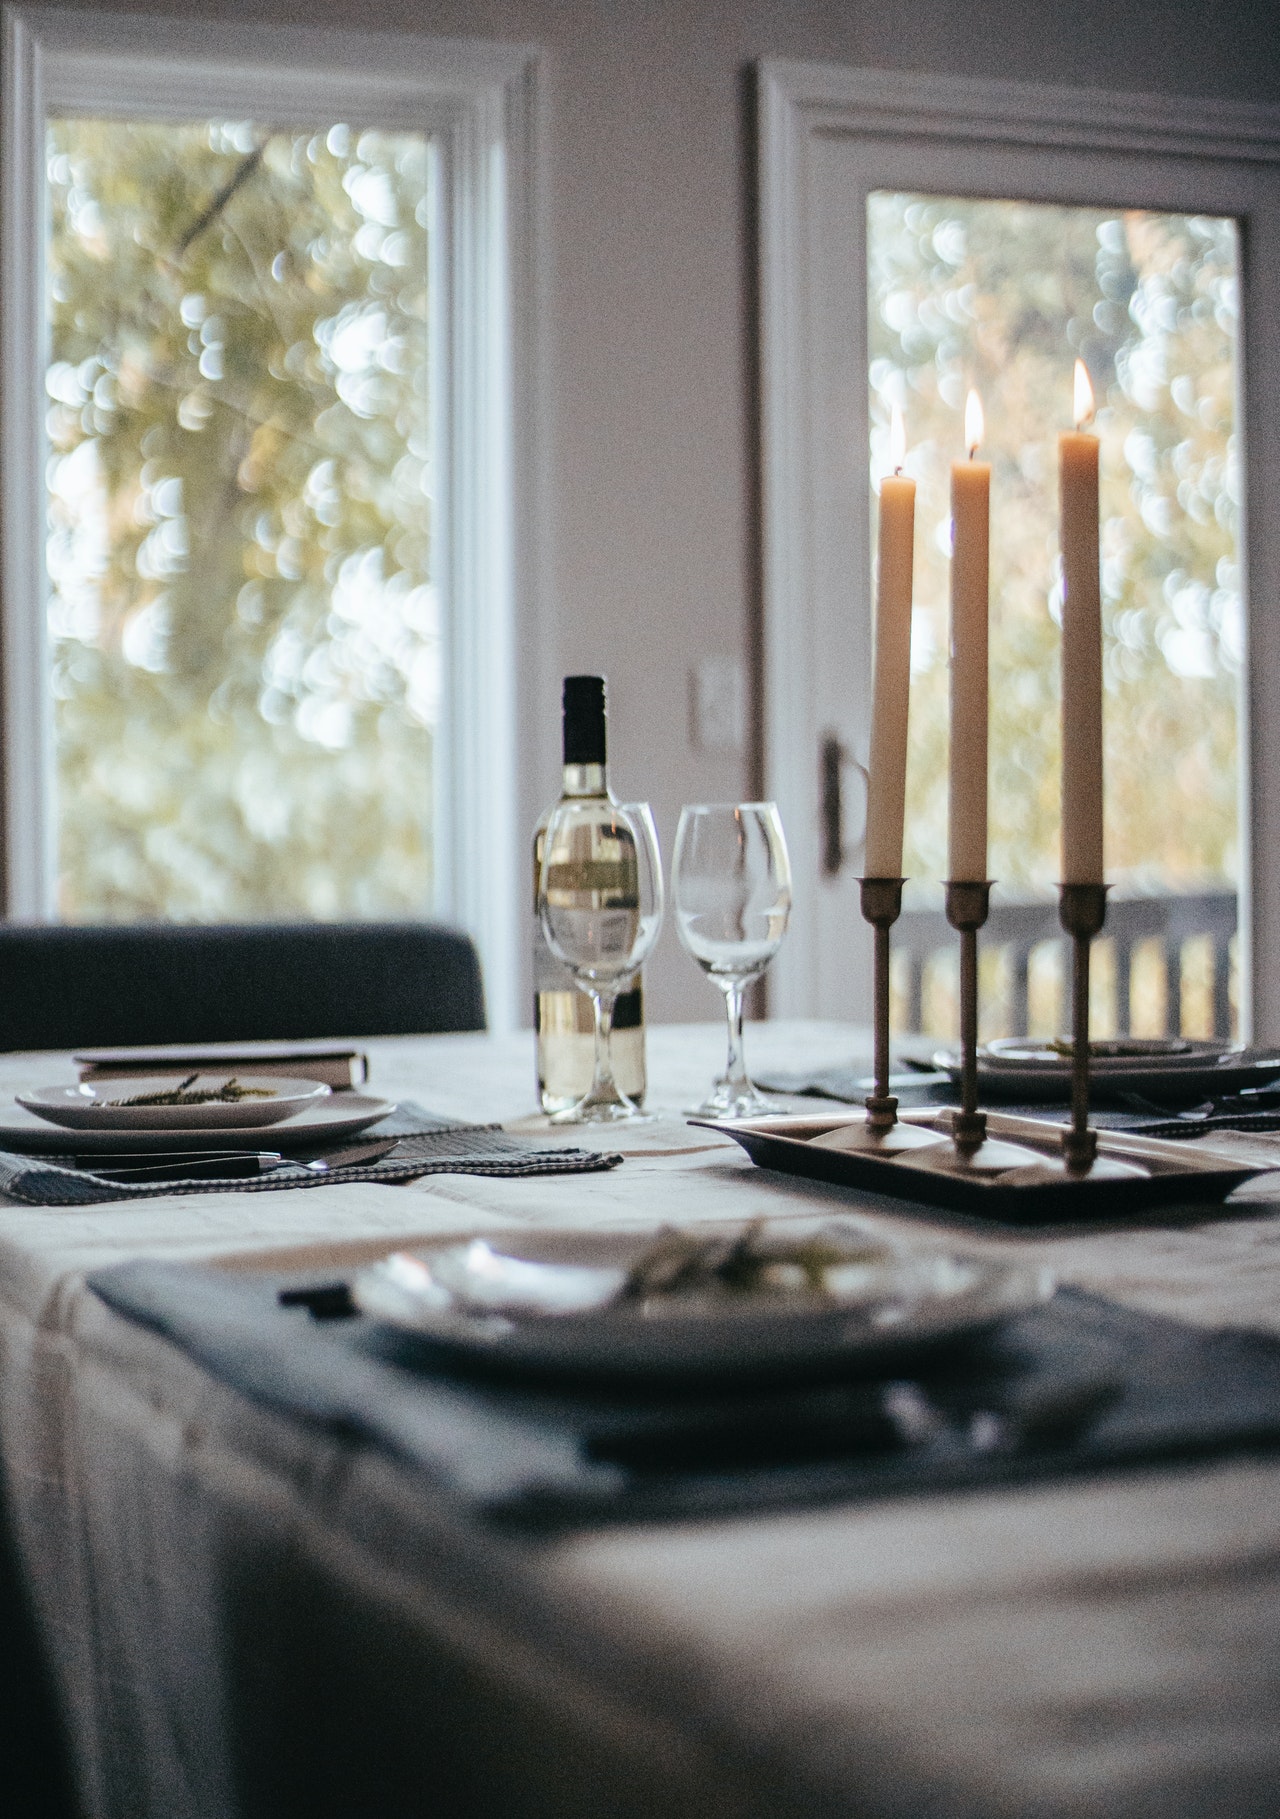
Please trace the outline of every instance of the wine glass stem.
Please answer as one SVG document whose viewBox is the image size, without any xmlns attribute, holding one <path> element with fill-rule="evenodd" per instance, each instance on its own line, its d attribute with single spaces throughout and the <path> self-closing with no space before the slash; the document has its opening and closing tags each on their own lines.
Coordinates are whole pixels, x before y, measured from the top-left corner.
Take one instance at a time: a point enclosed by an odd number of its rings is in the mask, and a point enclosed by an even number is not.
<svg viewBox="0 0 1280 1819">
<path fill-rule="evenodd" d="M 739 979 L 722 983 L 724 993 L 728 1028 L 728 1052 L 722 1084 L 738 1091 L 749 1093 L 751 1089 L 745 1068 L 743 1027 L 744 1017 L 744 984 Z"/>
<path fill-rule="evenodd" d="M 595 1045 L 595 1072 L 590 1098 L 593 1102 L 614 1102 L 622 1099 L 613 1074 L 611 1047 L 611 1036 L 616 994 L 593 991 L 591 997 L 594 1015 Z"/>
</svg>

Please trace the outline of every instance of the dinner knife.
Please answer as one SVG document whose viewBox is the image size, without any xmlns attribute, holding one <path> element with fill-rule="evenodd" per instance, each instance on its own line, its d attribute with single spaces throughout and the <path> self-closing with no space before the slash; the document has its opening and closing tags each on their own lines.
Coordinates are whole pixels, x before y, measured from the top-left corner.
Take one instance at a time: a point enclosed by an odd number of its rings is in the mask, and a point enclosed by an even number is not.
<svg viewBox="0 0 1280 1819">
<path fill-rule="evenodd" d="M 175 1153 L 151 1152 L 141 1161 L 137 1152 L 121 1154 L 78 1155 L 61 1160 L 80 1170 L 107 1179 L 121 1181 L 202 1178 L 237 1178 L 253 1176 L 279 1168 L 285 1160 L 279 1151 L 184 1151 Z"/>
<path fill-rule="evenodd" d="M 60 1158 L 61 1163 L 115 1181 L 205 1178 L 242 1178 L 282 1169 L 322 1173 L 377 1161 L 395 1148 L 401 1138 L 392 1137 L 334 1146 L 319 1152 L 312 1150 L 288 1156 L 277 1151 L 249 1151 L 109 1152 Z"/>
</svg>

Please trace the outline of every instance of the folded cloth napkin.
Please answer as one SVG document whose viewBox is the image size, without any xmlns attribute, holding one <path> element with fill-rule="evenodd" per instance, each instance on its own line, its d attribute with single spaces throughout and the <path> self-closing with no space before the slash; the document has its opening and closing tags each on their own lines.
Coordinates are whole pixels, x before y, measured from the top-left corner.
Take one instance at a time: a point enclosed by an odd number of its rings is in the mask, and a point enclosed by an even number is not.
<svg viewBox="0 0 1280 1819">
<path fill-rule="evenodd" d="M 626 1391 L 601 1384 L 558 1384 L 470 1375 L 426 1343 L 353 1312 L 339 1282 L 308 1289 L 277 1275 L 250 1276 L 185 1265 L 136 1262 L 93 1273 L 89 1286 L 118 1313 L 165 1336 L 212 1374 L 262 1404 L 404 1459 L 478 1515 L 533 1526 L 672 1517 L 1067 1477 L 1157 1461 L 1176 1462 L 1280 1447 L 1280 1340 L 1250 1332 L 1209 1332 L 1131 1310 L 1071 1288 L 977 1341 L 896 1361 L 894 1381 L 854 1376 L 766 1389 L 704 1383 Z"/>
<path fill-rule="evenodd" d="M 567 1172 L 590 1172 L 615 1167 L 622 1157 L 571 1148 L 541 1149 L 506 1134 L 499 1126 L 467 1124 L 434 1116 L 412 1102 L 407 1101 L 361 1136 L 395 1136 L 402 1139 L 390 1153 L 376 1161 L 316 1171 L 288 1162 L 254 1177 L 192 1178 L 127 1183 L 98 1176 L 87 1170 L 59 1165 L 55 1157 L 0 1152 L 0 1193 L 32 1205 L 69 1206 L 157 1196 L 276 1191 L 344 1182 L 398 1182 L 438 1173 L 520 1176 Z M 264 1148 L 270 1144 L 271 1127 L 261 1127 Z M 76 1154 L 74 1133 L 68 1132 L 68 1154 Z M 340 1151 L 350 1140 L 340 1138 L 333 1147 Z"/>
</svg>

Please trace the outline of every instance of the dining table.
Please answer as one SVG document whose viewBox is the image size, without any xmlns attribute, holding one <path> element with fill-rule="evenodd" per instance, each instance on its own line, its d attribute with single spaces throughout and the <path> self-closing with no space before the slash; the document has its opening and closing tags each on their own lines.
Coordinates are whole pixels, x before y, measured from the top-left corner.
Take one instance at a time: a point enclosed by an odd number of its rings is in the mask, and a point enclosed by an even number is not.
<svg viewBox="0 0 1280 1819">
<path fill-rule="evenodd" d="M 1280 1136 L 1225 1134 L 1212 1140 L 1262 1171 L 1222 1204 L 1017 1229 L 756 1167 L 733 1140 L 686 1119 L 724 1057 L 722 1026 L 653 1026 L 648 1033 L 650 1123 L 555 1131 L 534 1113 L 533 1037 L 527 1032 L 368 1040 L 371 1091 L 553 1146 L 570 1141 L 623 1157 L 608 1171 L 507 1177 L 461 1174 L 41 1207 L 0 1198 L 0 1460 L 10 1523 L 66 1732 L 80 1806 L 93 1819 L 231 1819 L 238 1815 L 525 1816 L 926 1819 L 1269 1816 L 1280 1810 L 1280 1455 L 1262 1445 L 1005 1483 L 953 1485 L 527 1528 L 490 1521 L 400 1452 L 257 1396 L 95 1292 L 88 1278 L 128 1262 L 197 1265 L 231 1281 L 345 1282 L 364 1265 L 413 1244 L 535 1227 L 599 1231 L 853 1213 L 906 1251 L 1024 1260 L 1071 1290 L 1202 1333 L 1280 1336 Z M 751 1062 L 762 1074 L 845 1065 L 870 1051 L 867 1032 L 832 1023 L 764 1021 L 750 1029 Z M 0 1093 L 75 1078 L 68 1055 L 0 1057 Z"/>
</svg>

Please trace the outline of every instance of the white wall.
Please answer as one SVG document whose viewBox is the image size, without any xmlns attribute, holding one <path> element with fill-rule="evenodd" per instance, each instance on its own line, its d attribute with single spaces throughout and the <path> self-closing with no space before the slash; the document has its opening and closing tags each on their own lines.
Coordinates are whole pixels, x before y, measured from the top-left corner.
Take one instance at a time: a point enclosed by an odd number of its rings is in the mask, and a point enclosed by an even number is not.
<svg viewBox="0 0 1280 1819">
<path fill-rule="evenodd" d="M 754 668 L 758 603 L 751 217 L 751 60 L 767 54 L 856 64 L 1259 100 L 1280 100 L 1280 7 L 1272 0 L 986 0 L 739 0 L 236 0 L 135 0 L 131 8 L 206 18 L 217 32 L 245 18 L 510 40 L 541 48 L 549 258 L 545 274 L 539 588 L 549 636 L 522 681 L 525 817 L 530 824 L 555 785 L 559 676 L 566 669 L 602 669 L 610 678 L 614 772 L 621 791 L 653 799 L 668 843 L 680 802 L 753 793 L 754 760 L 695 752 L 688 737 L 688 668 L 705 654 L 739 655 Z M 668 931 L 650 972 L 650 1011 L 657 1018 L 719 1013 Z"/>
</svg>

